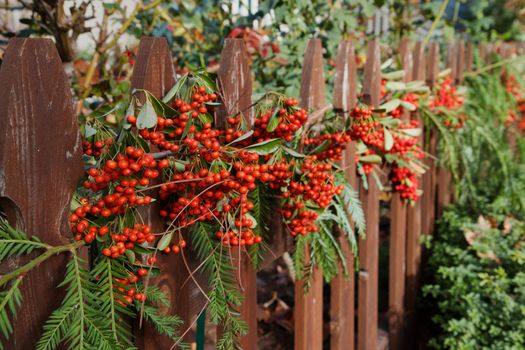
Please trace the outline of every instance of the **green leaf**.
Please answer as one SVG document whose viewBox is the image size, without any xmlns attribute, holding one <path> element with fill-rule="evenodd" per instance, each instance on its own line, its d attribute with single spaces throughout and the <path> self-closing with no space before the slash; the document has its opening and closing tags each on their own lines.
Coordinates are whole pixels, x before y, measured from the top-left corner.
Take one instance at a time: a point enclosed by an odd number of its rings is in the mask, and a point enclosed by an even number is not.
<svg viewBox="0 0 525 350">
<path fill-rule="evenodd" d="M 173 232 L 168 232 L 170 233 L 165 234 L 159 241 L 157 245 L 157 249 L 161 251 L 162 251 L 168 247 L 170 243 L 172 238 Z"/>
<path fill-rule="evenodd" d="M 294 157 L 299 158 L 303 158 L 307 156 L 303 154 L 296 151 L 292 149 L 287 147 L 283 147 L 284 151 Z"/>
<path fill-rule="evenodd" d="M 149 99 L 148 99 L 140 111 L 137 118 L 137 122 L 136 124 L 138 129 L 145 129 L 154 127 L 157 123 L 157 114 L 152 104 Z"/>
<path fill-rule="evenodd" d="M 396 91 L 405 90 L 406 88 L 406 87 L 405 83 L 396 81 L 388 81 L 385 86 L 388 91 Z"/>
<path fill-rule="evenodd" d="M 327 140 L 325 140 L 311 151 L 310 150 L 309 154 L 314 154 L 319 153 L 325 150 L 330 144 L 331 143 Z"/>
<path fill-rule="evenodd" d="M 405 134 L 414 137 L 419 137 L 417 136 L 421 135 L 421 129 L 419 128 L 411 128 L 407 129 L 399 129 L 398 131 Z"/>
<path fill-rule="evenodd" d="M 397 99 L 393 99 L 389 101 L 388 101 L 380 106 L 379 108 L 382 109 L 384 109 L 387 113 L 392 111 L 401 105 L 401 100 Z"/>
<path fill-rule="evenodd" d="M 275 110 L 273 114 L 268 123 L 268 125 L 266 129 L 269 132 L 273 132 L 281 122 L 281 118 L 279 114 L 279 108 L 275 108 Z"/>
<path fill-rule="evenodd" d="M 85 127 L 84 137 L 87 138 L 88 138 L 96 134 L 97 133 L 97 129 L 94 128 L 88 124 L 86 124 Z"/>
<path fill-rule="evenodd" d="M 177 111 L 162 101 L 156 98 L 155 96 L 148 92 L 147 95 L 147 99 L 152 102 L 151 103 L 154 109 L 157 114 L 163 117 L 171 118 L 178 114 L 178 111 Z"/>
<path fill-rule="evenodd" d="M 136 256 L 134 251 L 130 249 L 127 249 L 125 253 L 127 259 L 129 263 L 134 264 L 136 260 Z"/>
<path fill-rule="evenodd" d="M 167 103 L 171 101 L 180 91 L 182 87 L 186 82 L 188 78 L 188 74 L 186 74 L 179 78 L 179 79 L 173 87 L 169 90 L 167 94 L 163 97 L 162 102 Z"/>
<path fill-rule="evenodd" d="M 378 164 L 382 163 L 382 158 L 378 155 L 374 154 L 370 154 L 372 155 L 359 156 L 359 161 L 361 162 Z"/>
<path fill-rule="evenodd" d="M 413 104 L 407 101 L 405 101 L 401 100 L 401 106 L 405 109 L 412 112 L 413 110 L 414 112 L 417 108 L 416 105 Z"/>
<path fill-rule="evenodd" d="M 127 120 L 129 116 L 134 116 L 135 114 L 134 101 L 132 101 L 129 105 L 126 112 L 122 125 L 123 129 L 127 130 L 131 128 L 132 126 Z"/>
<path fill-rule="evenodd" d="M 245 148 L 247 151 L 256 153 L 260 155 L 264 155 L 269 154 L 274 152 L 280 147 L 282 143 L 282 139 L 271 139 L 252 145 L 251 145 Z"/>
<path fill-rule="evenodd" d="M 205 114 L 199 113 L 198 116 L 199 120 L 203 123 L 213 123 L 214 121 L 214 120 L 213 116 L 210 115 L 212 114 L 206 113 Z"/>
<path fill-rule="evenodd" d="M 405 74 L 404 70 L 397 70 L 392 72 L 384 73 L 383 72 L 382 77 L 387 80 L 397 80 L 402 79 L 405 75 Z"/>
<path fill-rule="evenodd" d="M 253 135 L 254 131 L 252 130 L 251 130 L 236 138 L 238 139 L 233 140 L 230 144 L 234 144 L 242 141 L 247 139 Z"/>
<path fill-rule="evenodd" d="M 387 128 L 383 128 L 384 134 L 384 145 L 385 151 L 390 151 L 392 148 L 394 144 L 394 139 L 392 135 L 388 129 Z"/>
</svg>

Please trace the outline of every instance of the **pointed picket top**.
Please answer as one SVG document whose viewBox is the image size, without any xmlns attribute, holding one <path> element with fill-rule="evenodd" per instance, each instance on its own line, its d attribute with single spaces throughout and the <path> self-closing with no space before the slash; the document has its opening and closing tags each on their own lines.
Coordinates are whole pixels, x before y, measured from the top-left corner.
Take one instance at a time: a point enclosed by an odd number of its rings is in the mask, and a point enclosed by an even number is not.
<svg viewBox="0 0 525 350">
<path fill-rule="evenodd" d="M 325 86 L 323 65 L 322 46 L 320 39 L 315 38 L 309 40 L 305 53 L 302 72 L 300 96 L 301 102 L 301 107 L 309 109 L 319 109 L 325 106 Z"/>
<path fill-rule="evenodd" d="M 468 42 L 466 47 L 465 60 L 464 68 L 464 72 L 470 72 L 473 68 L 474 44 L 473 46 L 472 42 Z"/>
<path fill-rule="evenodd" d="M 375 107 L 379 107 L 381 90 L 380 51 L 378 39 L 374 39 L 368 43 L 367 50 L 367 57 L 365 65 L 363 88 L 363 96 L 364 102 Z"/>
<path fill-rule="evenodd" d="M 295 323 L 294 346 L 295 350 L 306 350 L 321 349 L 323 342 L 323 330 L 318 325 L 323 323 L 323 280 L 321 271 L 317 266 L 313 271 L 310 288 L 307 294 L 304 293 L 304 285 L 305 281 L 299 280 L 295 282 L 295 304 L 294 313 Z M 322 47 L 320 39 L 310 39 L 305 54 L 305 58 L 303 64 L 300 95 L 301 107 L 308 109 L 319 109 L 325 106 L 325 85 L 323 69 Z M 309 251 L 305 248 L 305 263 L 309 264 Z"/>
<path fill-rule="evenodd" d="M 216 123 L 219 128 L 226 128 L 226 116 L 241 114 L 250 126 L 253 122 L 253 110 L 251 107 L 252 81 L 249 63 L 249 58 L 245 44 L 242 39 L 226 39 L 220 58 L 220 65 L 217 73 L 219 94 L 225 107 L 220 107 L 216 117 Z"/>
<path fill-rule="evenodd" d="M 409 38 L 405 38 L 401 40 L 399 52 L 401 60 L 401 64 L 402 68 L 405 72 L 403 80 L 405 82 L 411 82 L 413 75 L 413 70 L 414 60 L 411 48 L 411 42 Z"/>
<path fill-rule="evenodd" d="M 158 256 L 157 266 L 161 269 L 159 275 L 151 279 L 149 283 L 158 287 L 165 295 L 170 304 L 162 311 L 171 314 L 177 314 L 183 322 L 182 328 L 187 329 L 192 322 L 194 314 L 198 313 L 204 302 L 200 295 L 193 292 L 196 288 L 192 280 L 183 285 L 189 274 L 180 255 L 162 254 Z M 171 54 L 165 38 L 142 37 L 140 42 L 131 78 L 131 89 L 143 89 L 148 91 L 158 98 L 162 98 L 175 83 L 175 71 Z M 161 336 L 149 322 L 143 322 L 140 329 L 136 324 L 135 344 L 143 350 L 171 348 L 173 342 L 168 336 Z M 153 232 L 163 232 L 166 228 L 165 223 L 159 215 L 161 204 L 158 200 L 151 205 L 140 209 L 141 216 L 152 228 Z M 190 331 L 185 336 L 184 340 L 189 342 L 194 334 Z M 145 95 L 139 92 L 138 97 L 144 102 Z M 150 195 L 155 198 L 157 195 L 156 191 L 151 191 Z M 160 184 L 162 180 L 156 179 L 154 184 Z M 153 146 L 152 151 L 158 150 Z M 188 261 L 191 269 L 192 262 Z"/>
<path fill-rule="evenodd" d="M 453 82 L 455 82 L 457 78 L 458 70 L 457 63 L 458 65 L 457 54 L 458 50 L 457 43 L 450 43 L 447 47 L 446 60 L 446 65 L 451 71 L 450 75 L 452 79 Z"/>
<path fill-rule="evenodd" d="M 149 91 L 155 96 L 159 98 L 163 97 L 175 83 L 175 72 L 172 58 L 166 38 L 143 37 L 141 38 L 131 79 L 131 85 L 133 89 L 143 89 Z"/>
<path fill-rule="evenodd" d="M 461 84 L 463 83 L 465 68 L 465 48 L 464 41 L 460 39 L 457 43 L 456 52 L 457 59 L 456 66 L 456 84 Z"/>
<path fill-rule="evenodd" d="M 220 97 L 224 106 L 219 107 L 216 117 L 217 128 L 226 128 L 226 118 L 231 115 L 240 114 L 248 124 L 252 126 L 254 116 L 251 99 L 252 91 L 252 80 L 248 55 L 245 43 L 242 39 L 226 39 L 221 56 L 217 82 Z M 248 325 L 248 334 L 239 338 L 241 347 L 246 350 L 255 350 L 257 346 L 257 295 L 256 272 L 253 267 L 249 256 L 239 249 L 231 250 L 231 254 L 235 266 L 239 266 L 236 272 L 239 289 L 245 298 L 239 310 L 240 316 Z"/>
<path fill-rule="evenodd" d="M 349 111 L 357 104 L 357 83 L 356 60 L 355 52 L 353 43 L 349 40 L 344 40 L 339 46 L 336 62 L 334 94 L 334 109 L 347 113 Z"/>
<path fill-rule="evenodd" d="M 424 81 L 426 73 L 426 59 L 425 54 L 424 45 L 422 41 L 417 41 L 414 50 L 413 59 L 414 57 L 413 76 L 414 80 L 420 80 Z"/>
<path fill-rule="evenodd" d="M 431 88 L 433 87 L 438 77 L 439 73 L 439 44 L 435 42 L 430 44 L 427 60 L 427 82 Z"/>
<path fill-rule="evenodd" d="M 51 40 L 45 39 L 14 38 L 9 42 L 0 71 L 0 158 L 0 205 L 7 212 L 9 220 L 30 236 L 35 235 L 48 244 L 57 245 L 69 243 L 72 237 L 68 222 L 71 199 L 83 174 L 81 142 L 69 84 L 56 48 Z M 41 332 L 42 326 L 52 311 L 59 306 L 62 295 L 57 286 L 63 279 L 68 254 L 60 254 L 46 261 L 26 275 L 22 284 L 23 303 L 13 324 L 15 332 L 6 346 L 11 349 L 33 349 Z M 15 258 L 10 265 L 10 270 L 20 262 Z"/>
</svg>

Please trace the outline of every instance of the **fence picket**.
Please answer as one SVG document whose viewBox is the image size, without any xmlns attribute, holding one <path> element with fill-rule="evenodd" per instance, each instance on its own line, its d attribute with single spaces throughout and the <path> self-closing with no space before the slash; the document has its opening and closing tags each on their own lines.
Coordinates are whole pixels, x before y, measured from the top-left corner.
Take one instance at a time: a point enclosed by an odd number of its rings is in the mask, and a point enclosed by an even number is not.
<svg viewBox="0 0 525 350">
<path fill-rule="evenodd" d="M 424 234 L 432 234 L 434 230 L 436 191 L 436 179 L 437 173 L 435 161 L 432 159 L 427 159 L 426 164 L 428 168 L 427 172 L 423 176 L 423 191 L 424 195 L 422 198 L 422 230 Z M 427 61 L 427 75 L 426 79 L 429 87 L 433 89 L 439 73 L 439 45 L 435 42 L 430 44 Z M 430 137 L 427 144 L 425 144 L 425 151 L 431 154 L 435 155 L 437 150 L 437 130 L 430 130 Z"/>
<path fill-rule="evenodd" d="M 407 209 L 407 230 L 406 253 L 406 277 L 405 300 L 406 329 L 414 330 L 416 323 L 416 298 L 419 288 L 419 281 L 421 257 L 421 249 L 420 238 L 422 231 L 422 198 L 412 206 Z M 419 81 L 425 81 L 426 68 L 424 46 L 422 42 L 418 41 L 415 46 L 414 53 L 413 79 Z M 405 344 L 406 348 L 415 348 L 415 337 L 407 336 Z M 411 114 L 412 120 L 417 120 L 419 127 L 423 126 L 419 110 Z M 419 137 L 419 143 L 422 147 L 424 141 L 424 137 L 422 133 Z M 418 188 L 422 188 L 421 181 Z"/>
<path fill-rule="evenodd" d="M 355 305 L 355 275 L 354 256 L 346 238 L 338 237 L 341 248 L 346 257 L 346 262 L 348 270 L 348 275 L 346 279 L 343 273 L 339 273 L 331 283 L 330 310 L 330 348 L 334 350 L 353 350 L 355 341 L 354 331 L 355 323 Z M 336 63 L 334 94 L 334 107 L 336 111 L 347 118 L 351 109 L 355 107 L 357 100 L 357 78 L 354 45 L 351 41 L 343 41 L 339 47 Z M 357 188 L 355 160 L 355 143 L 351 142 L 344 152 L 342 164 L 348 181 L 353 188 Z"/>
<path fill-rule="evenodd" d="M 406 257 L 407 208 L 401 198 L 399 193 L 395 192 L 392 195 L 390 210 L 390 242 L 389 265 L 389 348 L 395 350 L 404 348 L 404 305 L 405 283 Z M 404 81 L 408 82 L 412 80 L 413 59 L 409 39 L 403 39 L 400 45 L 399 51 L 403 68 L 405 72 Z M 406 122 L 410 119 L 410 111 L 405 111 L 401 119 Z"/>
<path fill-rule="evenodd" d="M 445 207 L 451 203 L 453 191 L 452 186 L 452 174 L 445 166 L 438 166 L 437 171 L 436 185 L 437 191 L 437 217 L 441 216 Z M 454 86 L 458 81 L 458 72 L 463 69 L 459 67 L 459 48 L 461 41 L 456 43 L 450 43 L 447 48 L 446 66 L 451 70 L 450 77 Z M 464 50 L 460 51 L 464 54 Z M 432 153 L 436 155 L 438 153 Z"/>
<path fill-rule="evenodd" d="M 371 175 L 368 180 L 368 191 L 362 185 L 360 191 L 367 225 L 366 232 L 366 238 L 359 242 L 359 255 L 360 263 L 358 297 L 358 337 L 357 342 L 359 350 L 376 350 L 378 334 L 378 266 L 379 244 L 379 189 L 376 181 Z M 379 42 L 375 39 L 368 43 L 367 52 L 367 59 L 365 67 L 363 87 L 363 94 L 364 102 L 375 107 L 379 106 L 381 86 Z"/>
<path fill-rule="evenodd" d="M 218 73 L 218 88 L 224 107 L 221 107 L 216 115 L 216 122 L 219 127 L 225 128 L 227 116 L 240 114 L 248 126 L 252 125 L 254 114 L 251 106 L 252 82 L 246 45 L 242 39 L 226 39 L 221 55 Z M 241 317 L 247 324 L 249 328 L 249 333 L 239 338 L 241 346 L 244 350 L 257 350 L 257 295 L 256 272 L 251 263 L 249 255 L 240 248 L 232 250 L 233 260 L 237 267 L 237 278 L 244 300 L 240 308 Z"/>
<path fill-rule="evenodd" d="M 180 328 L 184 331 L 191 327 L 204 303 L 204 297 L 195 283 L 199 283 L 206 290 L 206 284 L 201 274 L 194 274 L 193 280 L 189 278 L 191 270 L 196 267 L 196 260 L 191 258 L 191 246 L 180 254 L 185 254 L 186 256 L 171 254 L 158 254 L 157 263 L 161 272 L 159 276 L 151 279 L 150 283 L 157 286 L 163 291 L 170 301 L 170 306 L 163 311 L 170 314 L 177 314 L 184 323 Z M 171 55 L 165 38 L 143 37 L 140 42 L 131 79 L 132 89 L 143 89 L 148 91 L 158 98 L 162 98 L 175 83 L 175 72 Z M 153 326 L 144 322 L 141 327 L 136 324 L 136 344 L 145 349 L 171 348 L 173 341 L 166 336 L 160 336 Z M 167 228 L 159 216 L 161 202 L 157 200 L 154 204 L 147 207 L 141 208 L 141 215 L 152 228 L 153 232 L 162 232 Z M 190 330 L 184 335 L 184 340 L 190 343 L 195 341 L 195 332 Z M 145 95 L 140 93 L 138 98 L 145 101 Z M 152 191 L 148 195 L 154 197 L 156 192 Z"/>
<path fill-rule="evenodd" d="M 10 222 L 30 236 L 36 236 L 49 245 L 66 245 L 71 238 L 69 226 L 70 201 L 83 174 L 81 155 L 82 151 L 77 121 L 74 114 L 71 90 L 56 48 L 50 39 L 13 38 L 9 42 L 0 71 L 0 164 L 0 205 L 6 213 Z M 9 349 L 33 349 L 42 332 L 42 326 L 53 310 L 59 307 L 65 290 L 56 288 L 64 277 L 68 254 L 63 253 L 52 257 L 24 275 L 21 287 L 23 301 L 13 322 L 14 333 L 4 345 Z M 27 257 L 11 259 L 3 266 L 11 271 L 15 266 L 20 266 L 37 255 L 33 253 Z"/>
<path fill-rule="evenodd" d="M 304 281 L 296 281 L 295 286 L 295 307 L 294 311 L 295 327 L 295 350 L 311 350 L 322 349 L 323 337 L 323 317 L 323 280 L 321 270 L 316 267 L 313 272 L 311 284 L 308 293 L 304 294 Z M 302 108 L 311 109 L 319 109 L 325 106 L 325 85 L 323 69 L 322 47 L 320 39 L 310 39 L 304 57 L 303 68 L 302 73 L 300 99 Z M 305 251 L 305 263 L 309 264 L 309 251 Z"/>
</svg>

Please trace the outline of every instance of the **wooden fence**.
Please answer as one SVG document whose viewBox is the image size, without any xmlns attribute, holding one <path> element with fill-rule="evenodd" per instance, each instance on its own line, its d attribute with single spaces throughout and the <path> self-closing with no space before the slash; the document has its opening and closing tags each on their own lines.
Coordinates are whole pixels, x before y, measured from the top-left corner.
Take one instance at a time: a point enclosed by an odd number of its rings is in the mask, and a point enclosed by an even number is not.
<svg viewBox="0 0 525 350">
<path fill-rule="evenodd" d="M 82 174 L 80 137 L 69 84 L 54 45 L 49 39 L 16 39 L 10 40 L 0 72 L 0 204 L 10 220 L 30 235 L 35 235 L 50 244 L 61 244 L 70 239 L 67 219 L 70 201 Z M 422 249 L 419 242 L 421 234 L 432 234 L 435 218 L 452 199 L 451 178 L 446 170 L 438 168 L 433 159 L 428 158 L 429 170 L 422 179 L 421 188 L 425 191 L 422 200 L 412 207 L 404 206 L 396 193 L 390 202 L 388 332 L 379 330 L 379 301 L 378 278 L 380 235 L 380 191 L 374 181 L 370 181 L 368 191 L 361 187 L 360 191 L 367 222 L 366 238 L 359 242 L 360 269 L 346 278 L 337 275 L 330 286 L 329 330 L 323 330 L 323 281 L 320 270 L 314 270 L 312 285 L 308 294 L 303 294 L 303 283 L 297 280 L 295 291 L 295 350 L 318 350 L 323 348 L 323 339 L 330 336 L 330 348 L 347 350 L 406 349 L 414 347 L 414 330 L 417 324 L 415 305 L 419 282 Z M 29 273 L 22 287 L 24 302 L 14 323 L 15 334 L 7 345 L 8 349 L 33 349 L 44 322 L 52 310 L 59 306 L 62 295 L 56 287 L 63 275 L 67 256 L 61 255 L 47 261 Z M 197 284 L 206 285 L 204 276 L 198 274 L 191 276 L 179 255 L 162 255 L 158 262 L 162 272 L 154 281 L 167 295 L 172 304 L 167 311 L 180 315 L 189 329 L 183 338 L 189 343 L 195 342 L 194 324 L 206 303 Z M 247 52 L 243 41 L 229 38 L 225 43 L 218 72 L 218 80 L 223 90 L 225 108 L 217 113 L 217 123 L 223 126 L 227 110 L 231 113 L 242 111 L 249 124 L 255 115 L 251 109 L 252 84 Z M 147 89 L 159 98 L 175 83 L 176 77 L 172 59 L 166 40 L 159 38 L 142 38 L 131 82 L 133 88 Z M 345 115 L 356 105 L 358 90 L 354 44 L 350 41 L 342 41 L 337 54 L 333 105 L 337 112 Z M 302 107 L 315 110 L 325 106 L 325 82 L 321 41 L 311 38 L 305 51 L 300 96 Z M 431 42 L 426 49 L 422 42 L 412 43 L 404 39 L 399 50 L 402 65 L 406 72 L 405 81 L 424 80 L 433 87 L 440 67 L 439 45 Z M 240 312 L 250 327 L 250 333 L 239 341 L 246 350 L 257 349 L 257 295 L 256 272 L 251 268 L 247 255 L 233 257 L 241 260 L 239 275 L 245 300 Z M 375 39 L 368 43 L 362 94 L 366 102 L 378 107 L 380 97 L 380 45 Z M 473 46 L 459 41 L 448 46 L 446 65 L 451 68 L 455 83 L 462 83 L 464 71 L 471 70 L 474 52 Z M 136 343 L 141 349 L 169 349 L 173 343 L 167 338 L 158 336 L 154 329 L 147 326 L 135 329 Z M 291 248 L 293 242 L 279 225 L 274 225 L 271 246 L 274 255 L 268 255 L 267 264 Z M 359 186 L 355 170 L 354 143 L 345 152 L 343 162 L 349 182 L 355 187 Z M 157 208 L 151 207 L 144 215 L 152 226 L 162 231 Z M 437 132 L 430 129 L 430 143 L 423 146 L 431 154 L 436 154 Z M 346 241 L 341 239 L 348 265 L 353 271 L 354 259 Z M 0 274 L 23 262 L 16 261 L 0 268 Z M 187 258 L 190 269 L 196 268 L 197 262 L 190 254 Z M 404 120 L 421 118 L 417 112 L 403 115 Z M 478 52 L 482 58 L 489 57 L 484 45 Z"/>
</svg>

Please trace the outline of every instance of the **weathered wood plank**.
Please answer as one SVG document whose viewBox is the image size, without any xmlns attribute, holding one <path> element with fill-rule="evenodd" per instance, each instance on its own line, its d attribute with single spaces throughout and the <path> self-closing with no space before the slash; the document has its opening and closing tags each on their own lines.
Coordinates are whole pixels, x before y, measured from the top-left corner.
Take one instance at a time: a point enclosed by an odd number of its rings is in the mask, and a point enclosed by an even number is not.
<svg viewBox="0 0 525 350">
<path fill-rule="evenodd" d="M 403 202 L 399 193 L 395 192 L 392 196 L 390 209 L 390 240 L 389 263 L 389 348 L 395 350 L 404 348 L 404 307 L 406 256 L 407 211 L 407 206 Z M 404 81 L 408 82 L 412 80 L 413 60 L 409 39 L 404 39 L 401 43 L 399 51 L 403 68 L 405 72 Z M 405 122 L 410 119 L 410 112 L 406 110 L 402 118 Z"/>
<path fill-rule="evenodd" d="M 357 342 L 359 350 L 373 350 L 377 349 L 378 325 L 378 266 L 379 244 L 379 189 L 375 180 L 369 176 L 368 191 L 361 187 L 360 191 L 367 224 L 366 233 L 366 238 L 359 242 L 359 252 L 360 264 L 358 298 L 358 337 Z M 379 44 L 376 39 L 368 43 L 367 52 L 367 58 L 364 75 L 363 92 L 364 103 L 377 107 L 380 101 L 380 59 Z"/>
<path fill-rule="evenodd" d="M 436 187 L 437 185 L 437 217 L 441 216 L 445 207 L 452 202 L 453 189 L 452 188 L 452 174 L 448 169 L 440 165 L 437 170 Z M 446 66 L 451 70 L 450 76 L 453 85 L 457 83 L 459 71 L 463 69 L 459 67 L 459 56 L 458 58 L 459 47 L 459 43 L 450 43 L 447 48 Z M 462 50 L 463 54 L 464 50 Z"/>
<path fill-rule="evenodd" d="M 415 314 L 416 298 L 419 288 L 419 282 L 421 258 L 421 249 L 420 238 L 422 231 L 422 197 L 412 206 L 408 208 L 407 227 L 406 258 L 406 284 L 405 297 L 406 319 L 406 329 L 410 330 L 414 329 L 416 322 Z M 416 44 L 414 51 L 414 63 L 413 76 L 415 80 L 425 80 L 426 70 L 425 56 L 423 43 L 419 41 Z M 415 348 L 414 337 L 407 336 L 406 348 Z M 412 119 L 417 120 L 422 128 L 422 121 L 419 112 L 412 113 Z M 419 141 L 420 145 L 423 145 L 424 136 L 420 134 Z M 421 182 L 419 187 L 422 188 Z M 423 196 L 427 196 L 424 192 Z"/>
<path fill-rule="evenodd" d="M 331 283 L 330 310 L 330 349 L 335 350 L 353 350 L 355 341 L 354 329 L 355 325 L 355 312 L 354 308 L 355 298 L 355 275 L 354 256 L 351 248 L 346 238 L 338 237 L 341 248 L 346 257 L 346 263 L 349 275 L 346 279 L 343 273 L 339 273 Z M 352 41 L 343 41 L 339 47 L 336 63 L 334 94 L 334 107 L 338 113 L 348 118 L 348 112 L 355 107 L 357 100 L 357 78 L 354 47 Z M 355 157 L 355 144 L 353 141 L 344 152 L 341 164 L 345 170 L 346 178 L 353 188 L 357 188 Z"/>
<path fill-rule="evenodd" d="M 0 204 L 7 214 L 10 222 L 31 236 L 36 236 L 50 245 L 68 244 L 72 237 L 68 223 L 68 215 L 70 211 L 70 201 L 83 174 L 81 155 L 82 151 L 77 121 L 73 109 L 71 90 L 57 51 L 52 41 L 47 39 L 35 39 L 15 38 L 10 40 L 0 71 L 0 185 Z M 3 342 L 7 349 L 33 349 L 42 332 L 42 326 L 53 310 L 59 306 L 64 295 L 62 289 L 57 289 L 57 285 L 63 280 L 68 254 L 60 254 L 49 259 L 24 276 L 21 287 L 23 302 L 13 322 L 14 333 L 8 342 Z M 9 270 L 24 263 L 27 259 L 14 259 L 8 262 Z"/>
<path fill-rule="evenodd" d="M 313 350 L 322 349 L 323 337 L 323 291 L 323 280 L 320 268 L 314 268 L 311 284 L 309 291 L 304 294 L 304 281 L 296 281 L 295 286 L 295 306 L 294 313 L 295 325 L 294 346 L 295 350 Z M 311 39 L 306 49 L 302 73 L 300 98 L 302 108 L 313 109 L 318 109 L 324 106 L 325 102 L 325 85 L 323 69 L 322 47 L 320 39 Z M 309 264 L 309 251 L 305 251 L 305 263 Z"/>
<path fill-rule="evenodd" d="M 180 328 L 184 332 L 192 325 L 205 302 L 204 297 L 195 283 L 196 279 L 201 287 L 206 290 L 206 282 L 202 275 L 197 272 L 194 276 L 195 280 L 190 278 L 190 271 L 198 265 L 197 261 L 191 254 L 191 247 L 189 246 L 182 252 L 186 256 L 171 254 L 159 254 L 157 258 L 157 265 L 160 269 L 160 275 L 151 279 L 151 283 L 159 287 L 170 300 L 170 306 L 162 310 L 167 314 L 177 314 L 184 323 Z M 163 97 L 175 83 L 175 72 L 171 55 L 167 42 L 164 38 L 143 37 L 140 43 L 131 79 L 132 89 L 143 89 L 148 91 L 158 98 Z M 146 322 L 140 330 L 136 324 L 136 344 L 142 349 L 148 349 L 171 348 L 173 341 L 166 336 L 160 336 L 153 326 Z M 158 199 L 155 203 L 147 207 L 141 208 L 141 215 L 154 232 L 163 232 L 167 227 L 158 214 L 162 204 Z M 184 341 L 191 343 L 195 341 L 195 332 L 191 330 L 185 334 Z M 145 96 L 139 93 L 139 98 L 144 102 Z M 155 191 L 151 191 L 150 196 L 155 197 Z M 188 268 L 183 260 L 187 260 Z M 154 147 L 151 151 L 157 151 Z M 158 179 L 157 184 L 162 180 Z"/>
<path fill-rule="evenodd" d="M 218 73 L 218 87 L 224 108 L 220 108 L 216 116 L 216 124 L 223 129 L 226 125 L 226 118 L 230 115 L 241 114 L 248 126 L 253 123 L 254 113 L 251 107 L 252 81 L 249 65 L 248 55 L 244 41 L 240 39 L 226 39 L 221 55 Z M 247 324 L 249 328 L 248 334 L 239 338 L 242 349 L 247 350 L 257 350 L 257 293 L 256 272 L 251 263 L 249 255 L 240 247 L 231 251 L 233 257 L 234 265 L 238 266 L 236 273 L 239 287 L 244 297 L 240 310 L 241 317 Z"/>
<path fill-rule="evenodd" d="M 422 180 L 423 184 L 422 212 L 423 234 L 432 234 L 434 230 L 434 224 L 436 208 L 436 179 L 437 173 L 435 161 L 433 159 L 427 158 L 426 163 L 428 170 L 424 175 Z M 435 42 L 430 44 L 427 60 L 427 83 L 431 88 L 435 85 L 439 72 L 439 45 Z M 430 138 L 428 144 L 425 144 L 425 150 L 430 154 L 435 155 L 437 151 L 437 130 L 430 130 Z"/>
</svg>

